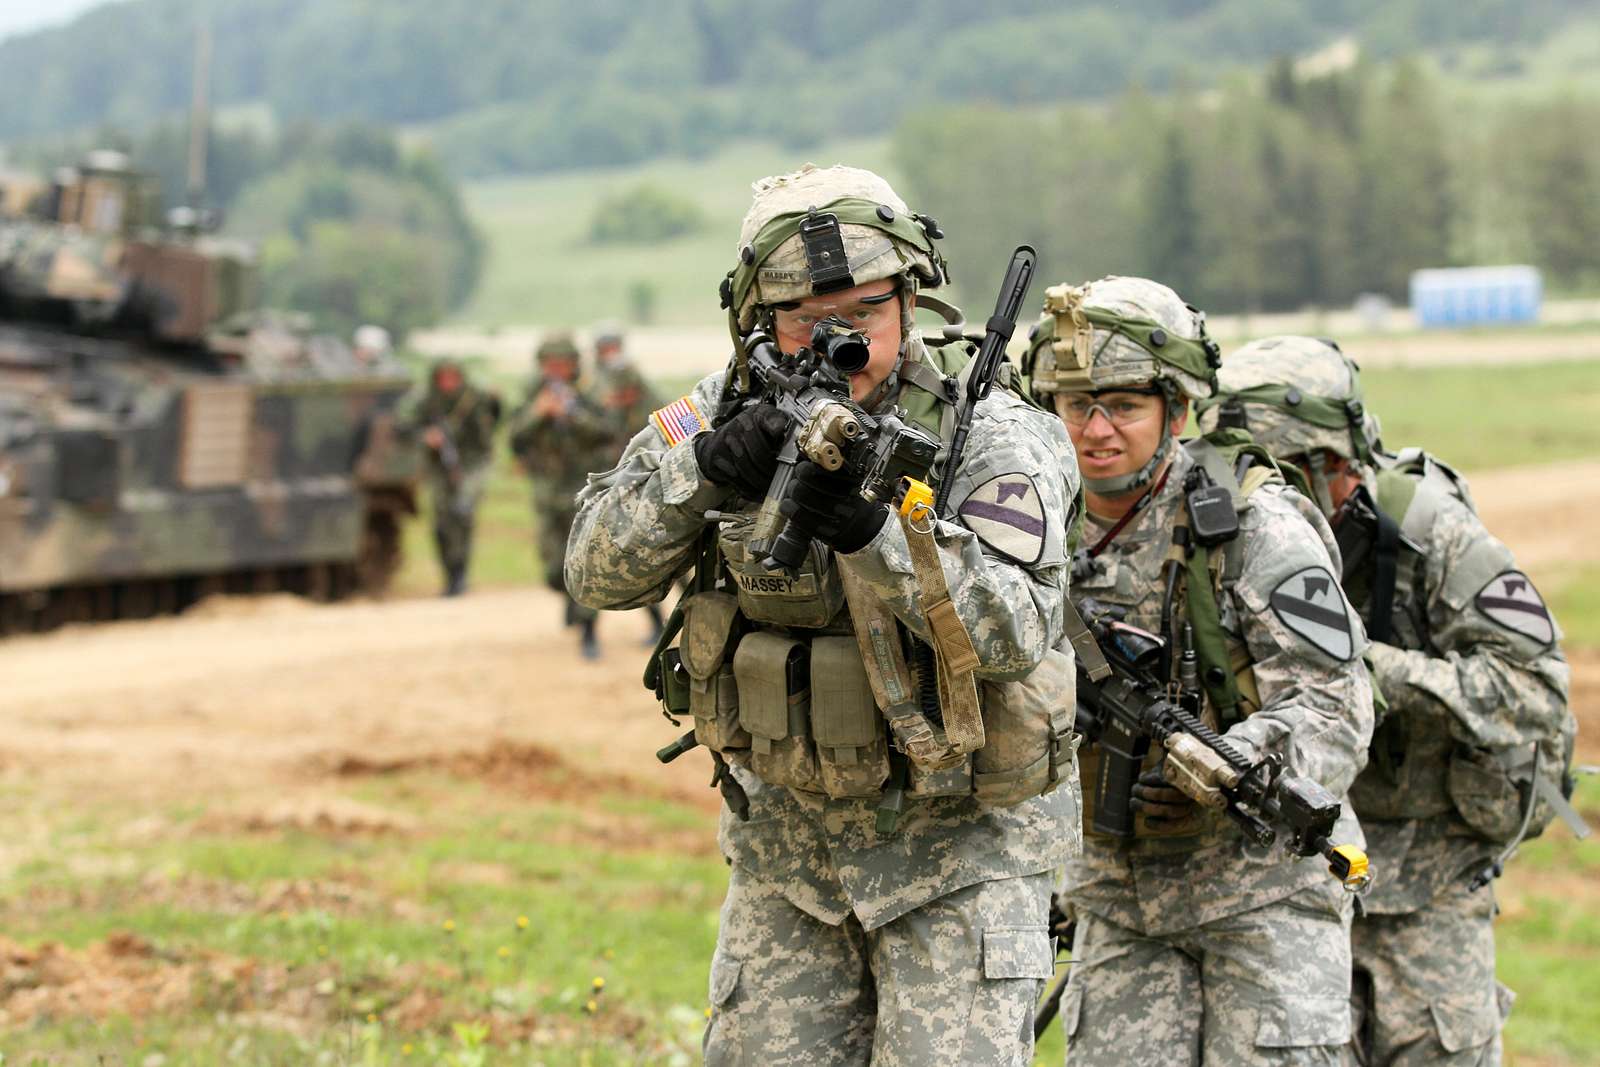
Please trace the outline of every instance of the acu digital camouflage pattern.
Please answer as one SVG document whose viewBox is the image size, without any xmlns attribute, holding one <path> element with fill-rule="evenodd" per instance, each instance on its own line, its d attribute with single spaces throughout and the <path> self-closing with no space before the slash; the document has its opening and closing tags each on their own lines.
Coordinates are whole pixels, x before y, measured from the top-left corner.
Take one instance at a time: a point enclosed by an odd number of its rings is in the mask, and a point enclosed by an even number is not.
<svg viewBox="0 0 1600 1067">
<path fill-rule="evenodd" d="M 782 216 L 817 208 L 825 212 L 829 203 L 845 198 L 857 198 L 881 205 L 892 217 L 907 218 L 911 211 L 884 179 L 868 170 L 838 165 L 821 169 L 809 163 L 793 173 L 768 177 L 752 184 L 753 202 L 741 225 L 738 254 L 758 240 L 766 228 Z M 854 285 L 906 274 L 932 286 L 943 279 L 928 251 L 891 236 L 884 227 L 842 222 L 839 229 Z M 796 234 L 783 241 L 757 266 L 751 286 L 733 295 L 739 330 L 748 331 L 756 325 L 756 307 L 799 300 L 813 294 L 802 237 Z"/>
<path fill-rule="evenodd" d="M 1072 972 L 1061 1010 L 1069 1064 L 1155 1064 L 1187 1067 L 1244 1064 L 1341 1065 L 1350 1029 L 1348 1006 L 1351 906 L 1346 892 L 1325 873 L 1321 880 L 1283 900 L 1158 937 L 1148 936 L 1092 913 L 1079 917 L 1072 949 Z M 1197 868 L 1190 877 L 1227 877 L 1227 871 Z"/>
<path fill-rule="evenodd" d="M 134 176 L 102 162 L 56 184 L 33 216 L 0 220 L 0 632 L 178 609 L 211 592 L 286 590 L 328 597 L 383 585 L 399 562 L 399 519 L 414 509 L 415 456 L 395 439 L 393 409 L 406 388 L 404 378 L 366 372 L 338 339 L 312 335 L 299 316 L 243 311 L 249 262 L 205 238 L 144 230 L 144 195 Z"/>
<path fill-rule="evenodd" d="M 1048 873 L 980 882 L 951 893 L 869 932 L 854 918 L 832 926 L 795 907 L 778 888 L 735 865 L 722 912 L 722 928 L 710 978 L 712 1011 L 703 1046 L 707 1067 L 741 1067 L 748 1064 L 901 1067 L 935 1064 L 974 1064 L 1027 1067 L 1032 1040 L 1032 1007 L 1054 965 L 1049 940 L 1038 935 L 1047 920 Z"/>
<path fill-rule="evenodd" d="M 1356 934 L 1356 968 L 1371 976 L 1372 1062 L 1497 1063 L 1503 999 L 1495 994 L 1492 887 L 1468 895 L 1465 882 L 1488 864 L 1516 828 L 1523 800 L 1496 758 L 1529 753 L 1538 741 L 1546 765 L 1563 766 L 1576 728 L 1568 707 L 1570 673 L 1552 624 L 1548 643 L 1498 622 L 1480 600 L 1506 574 L 1518 574 L 1511 552 L 1435 477 L 1422 477 L 1411 508 L 1433 512 L 1430 524 L 1402 526 L 1420 552 L 1401 551 L 1391 642 L 1371 646 L 1372 667 L 1390 708 L 1374 739 L 1371 760 L 1350 794 L 1367 833 L 1376 879 Z M 1357 608 L 1367 610 L 1371 561 L 1353 553 L 1345 584 Z M 1498 815 L 1498 830 L 1482 816 L 1485 809 Z"/>
<path fill-rule="evenodd" d="M 1178 392 L 1195 400 L 1212 395 L 1211 383 L 1157 358 L 1153 352 L 1121 333 L 1099 327 L 1092 329 L 1088 368 L 1073 365 L 1074 325 L 1069 313 L 1048 314 L 1036 325 L 1032 340 L 1032 387 L 1040 393 L 1104 390 L 1166 381 Z M 1085 307 L 1101 309 L 1129 318 L 1151 320 L 1167 328 L 1173 336 L 1196 340 L 1204 335 L 1204 315 L 1187 303 L 1171 288 L 1145 278 L 1111 276 L 1077 287 L 1053 287 L 1051 294 L 1062 288 Z"/>
<path fill-rule="evenodd" d="M 1284 335 L 1256 340 L 1227 355 L 1218 372 L 1218 399 L 1261 386 L 1292 385 L 1308 398 L 1319 398 L 1337 403 L 1361 399 L 1359 373 L 1353 362 L 1325 341 L 1311 337 Z M 1301 456 L 1321 448 L 1352 461 L 1359 459 L 1350 428 L 1321 426 L 1295 417 L 1286 409 L 1262 403 L 1244 404 L 1248 430 L 1255 441 L 1277 457 Z M 1215 428 L 1219 416 L 1215 403 L 1198 413 L 1197 421 L 1204 433 Z"/>
<path fill-rule="evenodd" d="M 1082 856 L 1066 863 L 1064 897 L 1092 951 L 1073 965 L 1067 996 L 1099 1035 L 1092 1044 L 1069 1042 L 1069 1064 L 1192 1063 L 1195 1049 L 1233 1041 L 1253 1050 L 1247 1058 L 1206 1059 L 1210 1062 L 1333 1063 L 1349 1033 L 1348 899 L 1319 858 L 1297 859 L 1279 846 L 1268 852 L 1251 845 L 1220 813 L 1198 808 L 1169 836 L 1141 836 L 1126 842 L 1088 834 Z M 1342 797 L 1362 765 L 1373 723 L 1370 685 L 1357 657 L 1366 644 L 1359 619 L 1345 608 L 1350 658 L 1337 659 L 1289 626 L 1270 601 L 1287 578 L 1317 567 L 1334 587 L 1330 532 L 1308 501 L 1280 485 L 1270 484 L 1249 495 L 1230 554 L 1237 553 L 1238 573 L 1220 601 L 1221 621 L 1237 660 L 1250 660 L 1262 708 L 1225 732 L 1249 754 L 1281 756 L 1287 772 L 1315 779 Z M 1183 494 L 1183 478 L 1194 462 L 1187 449 L 1177 449 L 1166 484 L 1137 518 L 1073 582 L 1073 595 L 1126 609 L 1126 622 L 1160 632 L 1161 569 Z M 1102 1027 L 1154 1018 L 1159 1008 L 1193 1025 L 1158 1058 L 1131 1059 Z M 1359 844 L 1361 834 L 1347 806 L 1332 839 Z M 1094 545 L 1110 526 L 1090 513 L 1083 542 Z M 1084 794 L 1091 794 L 1097 752 L 1084 749 Z M 1207 966 L 1195 970 L 1186 952 L 1203 948 Z M 1211 1032 L 1231 1022 L 1246 1029 L 1226 1036 Z M 1204 1019 L 1204 1038 L 1194 1029 Z"/>
<path fill-rule="evenodd" d="M 1527 754 L 1538 741 L 1547 766 L 1563 766 L 1576 727 L 1568 707 L 1569 674 L 1553 619 L 1505 546 L 1481 524 L 1456 476 L 1430 461 L 1404 473 L 1380 453 L 1377 468 L 1357 464 L 1365 486 L 1376 491 L 1387 479 L 1410 478 L 1416 488 L 1400 520 L 1403 536 L 1388 641 L 1371 645 L 1371 663 L 1389 708 L 1372 741 L 1370 761 L 1350 792 L 1365 831 L 1375 878 L 1354 933 L 1357 999 L 1364 1063 L 1498 1063 L 1499 1029 L 1511 998 L 1494 980 L 1493 887 L 1469 893 L 1467 882 L 1490 863 L 1518 825 L 1523 798 L 1502 771 L 1499 756 Z M 1286 336 L 1257 342 L 1228 357 L 1220 374 L 1223 393 L 1282 384 L 1337 401 L 1361 395 L 1352 364 L 1324 341 Z M 1317 426 L 1273 406 L 1245 404 L 1250 432 L 1279 455 L 1308 454 L 1320 448 L 1354 459 L 1351 433 Z M 1341 529 L 1347 547 L 1342 576 L 1346 593 L 1363 616 L 1369 616 L 1374 562 L 1371 534 Z M 1520 610 L 1507 615 L 1495 606 L 1493 594 L 1517 589 Z"/>
<path fill-rule="evenodd" d="M 1500 1032 L 1513 1004 L 1515 994 L 1495 980 L 1493 922 L 1497 909 L 1491 889 L 1469 892 L 1464 869 L 1423 909 L 1405 913 L 1368 914 L 1357 920 L 1351 934 L 1356 970 L 1353 993 L 1356 1036 L 1352 1048 L 1355 1061 L 1365 1067 L 1418 1067 L 1440 1064 L 1456 1067 L 1496 1067 L 1501 1061 Z M 1392 827 L 1377 823 L 1368 836 L 1390 856 L 1408 856 L 1408 849 L 1393 847 Z"/>
<path fill-rule="evenodd" d="M 969 796 L 910 800 L 892 836 L 874 830 L 876 799 L 836 800 L 765 784 L 744 768 L 734 770 L 750 796 L 749 822 L 723 812 L 719 841 L 734 870 L 713 979 L 715 1008 L 707 1051 L 709 1062 L 761 1062 L 741 1050 L 810 1049 L 829 1038 L 808 1025 L 786 1025 L 785 1018 L 820 1019 L 836 1007 L 851 1014 L 827 1021 L 842 1044 L 821 1063 L 960 1062 L 924 1052 L 955 1047 L 961 1032 L 986 1048 L 975 1062 L 1026 1063 L 1031 1047 L 1031 1009 L 1042 979 L 1050 973 L 1045 881 L 1040 877 L 1078 847 L 1077 790 L 1065 787 L 1010 808 L 986 808 Z M 1066 525 L 1077 489 L 1076 465 L 1061 424 L 997 389 L 976 410 L 965 466 L 956 473 L 951 499 L 956 510 L 975 487 L 1004 472 L 1029 475 L 1045 506 L 1039 562 L 1023 567 L 990 550 L 959 522 L 939 521 L 935 538 L 954 602 L 979 654 L 981 679 L 1022 678 L 1062 639 L 1062 605 L 1067 589 Z M 702 478 L 689 440 L 667 450 L 659 430 L 649 426 L 634 437 L 617 468 L 588 481 L 568 549 L 566 578 L 573 595 L 595 607 L 622 608 L 658 601 L 686 569 L 708 509 L 749 513 L 757 506 Z M 901 527 L 892 521 L 861 551 L 840 558 L 915 634 L 928 635 Z M 723 382 L 719 373 L 701 381 L 692 395 L 702 410 L 715 411 Z M 874 1002 L 861 987 L 870 962 L 877 965 Z M 936 941 L 913 952 L 914 931 L 931 932 Z M 849 634 L 849 616 L 841 612 L 828 631 Z M 772 1036 L 751 1037 L 754 1017 Z M 786 973 L 795 961 L 817 965 Z M 794 956 L 802 940 L 811 956 Z M 914 343 L 909 358 L 926 358 Z"/>
</svg>

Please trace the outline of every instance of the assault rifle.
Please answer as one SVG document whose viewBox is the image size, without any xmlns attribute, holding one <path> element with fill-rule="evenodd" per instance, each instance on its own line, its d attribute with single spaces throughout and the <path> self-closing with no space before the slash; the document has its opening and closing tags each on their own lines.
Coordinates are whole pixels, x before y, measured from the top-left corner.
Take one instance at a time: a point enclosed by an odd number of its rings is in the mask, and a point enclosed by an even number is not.
<svg viewBox="0 0 1600 1067">
<path fill-rule="evenodd" d="M 1370 882 L 1367 857 L 1357 846 L 1333 843 L 1331 835 L 1342 808 L 1338 799 L 1315 780 L 1285 774 L 1275 755 L 1251 764 L 1230 742 L 1201 721 L 1197 663 L 1192 647 L 1184 649 L 1175 692 L 1160 681 L 1157 671 L 1166 644 L 1160 637 L 1116 619 L 1111 610 L 1089 598 L 1078 604 L 1086 625 L 1104 655 L 1105 667 L 1094 678 L 1080 655 L 1078 669 L 1076 730 L 1101 749 L 1101 766 L 1094 799 L 1094 831 L 1125 840 L 1134 836 L 1132 791 L 1153 740 L 1166 748 L 1168 774 L 1187 780 L 1178 784 L 1186 794 L 1206 797 L 1203 803 L 1223 811 L 1255 845 L 1272 846 L 1282 830 L 1288 833 L 1288 847 L 1298 857 L 1323 856 L 1331 872 L 1348 890 L 1359 891 Z"/>
<path fill-rule="evenodd" d="M 768 569 L 798 570 L 810 549 L 810 538 L 782 517 L 781 507 L 790 494 L 798 463 L 806 458 L 828 471 L 851 470 L 864 500 L 891 503 L 902 477 L 926 479 L 938 451 L 938 439 L 905 421 L 901 408 L 873 417 L 850 398 L 849 375 L 864 368 L 870 355 L 867 338 L 838 317 L 830 316 L 814 325 L 810 346 L 788 357 L 765 333 L 757 331 L 744 338 L 743 347 L 752 390 L 719 413 L 719 421 L 752 400 L 773 404 L 789 421 L 788 437 L 778 455 L 778 467 L 753 524 L 750 547 Z"/>
<path fill-rule="evenodd" d="M 464 515 L 471 509 L 458 499 L 459 494 L 453 492 L 459 488 L 464 474 L 460 454 L 453 437 L 446 423 L 442 419 L 432 422 L 429 428 L 437 430 L 441 441 L 433 450 L 445 473 L 447 482 L 452 491 L 450 504 L 451 510 Z"/>
<path fill-rule="evenodd" d="M 1251 764 L 1240 752 L 1199 718 L 1198 668 L 1192 647 L 1183 651 L 1176 691 L 1160 683 L 1157 668 L 1167 644 L 1156 635 L 1118 620 L 1112 610 L 1088 597 L 1075 606 L 1103 656 L 1087 655 L 1078 639 L 1076 731 L 1101 747 L 1100 772 L 1094 797 L 1093 830 L 1122 840 L 1134 837 L 1133 788 L 1153 739 L 1166 747 L 1169 771 L 1185 778 L 1211 805 L 1224 811 L 1253 843 L 1265 847 L 1275 842 L 1280 828 L 1289 832 L 1289 848 L 1298 856 L 1322 855 L 1347 890 L 1358 892 L 1370 882 L 1368 858 L 1357 846 L 1334 844 L 1330 838 L 1342 808 L 1338 799 L 1314 780 L 1283 774 L 1276 756 Z M 1034 1017 L 1035 1038 L 1040 1037 L 1057 1014 L 1069 978 L 1065 973 L 1053 982 Z M 1059 943 L 1070 945 L 1073 926 L 1052 898 L 1050 926 Z M 1225 783 L 1220 789 L 1209 786 L 1213 776 Z"/>
</svg>

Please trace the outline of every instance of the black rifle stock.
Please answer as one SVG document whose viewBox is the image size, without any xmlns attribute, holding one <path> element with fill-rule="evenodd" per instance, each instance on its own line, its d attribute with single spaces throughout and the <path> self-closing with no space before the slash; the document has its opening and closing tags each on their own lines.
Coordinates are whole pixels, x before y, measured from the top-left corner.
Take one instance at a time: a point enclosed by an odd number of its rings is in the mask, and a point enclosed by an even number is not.
<svg viewBox="0 0 1600 1067">
<path fill-rule="evenodd" d="M 949 451 L 944 467 L 947 476 L 941 479 L 935 505 L 935 514 L 944 514 L 953 477 L 948 476 L 958 469 L 966 446 L 975 407 L 990 391 L 1003 361 L 1037 263 L 1036 252 L 1030 245 L 1019 245 L 1015 250 L 1001 285 L 994 312 L 985 325 L 985 332 L 974 358 L 975 365 L 968 376 L 966 393 L 958 399 L 957 417 Z"/>
</svg>

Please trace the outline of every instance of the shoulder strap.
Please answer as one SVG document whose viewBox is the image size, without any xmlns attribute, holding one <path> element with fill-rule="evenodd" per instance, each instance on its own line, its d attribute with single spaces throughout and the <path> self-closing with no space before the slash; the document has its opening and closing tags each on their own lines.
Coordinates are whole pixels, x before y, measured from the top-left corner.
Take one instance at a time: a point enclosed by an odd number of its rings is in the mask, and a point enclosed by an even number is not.
<svg viewBox="0 0 1600 1067">
<path fill-rule="evenodd" d="M 1230 655 L 1227 635 L 1222 626 L 1218 591 L 1242 569 L 1242 551 L 1237 537 L 1219 547 L 1223 553 L 1220 561 L 1213 560 L 1214 549 L 1195 544 L 1186 557 L 1173 556 L 1176 565 L 1181 567 L 1186 599 L 1186 614 L 1193 632 L 1195 652 L 1205 690 L 1224 727 L 1237 720 L 1243 699 L 1238 673 Z M 1217 485 L 1228 487 L 1240 512 L 1248 506 L 1250 496 L 1267 484 L 1284 484 L 1283 472 L 1271 456 L 1242 430 L 1224 430 L 1185 442 L 1183 447 Z M 1177 524 L 1187 526 L 1187 508 L 1178 508 Z"/>
<path fill-rule="evenodd" d="M 1373 548 L 1374 566 L 1367 624 L 1368 637 L 1375 642 L 1388 643 L 1392 636 L 1392 617 L 1394 597 L 1398 575 L 1398 560 L 1402 537 L 1400 524 L 1380 502 L 1375 510 L 1377 527 Z"/>
</svg>

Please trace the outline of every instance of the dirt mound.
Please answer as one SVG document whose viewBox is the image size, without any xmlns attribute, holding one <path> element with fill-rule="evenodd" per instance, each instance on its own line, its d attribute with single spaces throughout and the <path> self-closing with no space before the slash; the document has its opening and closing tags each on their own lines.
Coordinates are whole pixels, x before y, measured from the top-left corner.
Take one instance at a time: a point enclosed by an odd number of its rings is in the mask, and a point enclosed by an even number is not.
<svg viewBox="0 0 1600 1067">
<path fill-rule="evenodd" d="M 577 768 L 569 760 L 541 744 L 502 738 L 494 740 L 481 749 L 380 757 L 355 753 L 324 754 L 311 761 L 313 769 L 341 778 L 390 775 L 430 770 L 481 782 L 519 796 L 557 801 L 582 800 L 616 790 L 617 779 Z M 706 807 L 708 798 L 701 790 L 630 785 L 630 790 L 674 802 Z"/>
<path fill-rule="evenodd" d="M 0 1028 L 22 1028 L 44 1018 L 125 1016 L 135 1018 L 190 1010 L 197 1006 L 230 1012 L 272 1008 L 305 1019 L 326 1021 L 330 1016 L 326 999 L 317 995 L 316 987 L 333 972 L 331 966 L 296 974 L 288 967 L 209 951 L 172 952 L 160 949 L 135 933 L 119 932 L 79 950 L 52 941 L 30 948 L 0 938 Z"/>
<path fill-rule="evenodd" d="M 327 836 L 408 836 L 418 831 L 417 821 L 412 817 L 341 797 L 313 797 L 289 798 L 263 809 L 210 821 L 210 826 L 220 821 L 220 829 L 237 828 L 253 832 L 295 830 Z"/>
<path fill-rule="evenodd" d="M 272 1028 L 307 1035 L 365 1016 L 401 1032 L 448 1034 L 457 1022 L 483 1026 L 489 1043 L 569 1041 L 580 1028 L 591 1027 L 625 1038 L 642 1032 L 644 1019 L 616 1003 L 592 1016 L 553 1017 L 497 1006 L 482 1010 L 489 997 L 483 982 L 442 963 L 402 965 L 381 973 L 348 974 L 336 960 L 297 966 L 203 950 L 163 948 L 133 932 L 120 931 L 78 950 L 52 941 L 30 947 L 0 937 L 0 1029 L 16 1034 L 34 1025 L 65 1018 L 145 1018 L 207 1012 L 226 1024 Z"/>
</svg>

